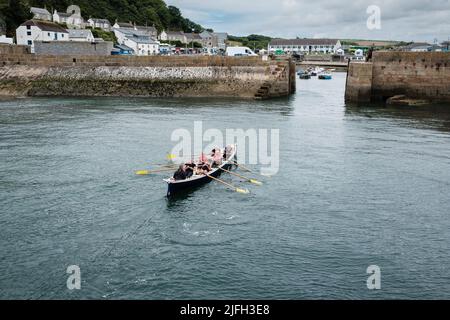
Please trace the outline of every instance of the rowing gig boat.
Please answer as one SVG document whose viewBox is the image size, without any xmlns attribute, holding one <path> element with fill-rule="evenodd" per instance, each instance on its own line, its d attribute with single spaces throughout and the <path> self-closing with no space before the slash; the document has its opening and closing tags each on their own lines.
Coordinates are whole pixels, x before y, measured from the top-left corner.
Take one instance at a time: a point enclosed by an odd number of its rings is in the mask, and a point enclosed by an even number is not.
<svg viewBox="0 0 450 320">
<path fill-rule="evenodd" d="M 212 169 L 208 176 L 206 175 L 195 175 L 185 180 L 176 180 L 172 178 L 164 179 L 168 186 L 167 196 L 169 197 L 186 190 L 194 188 L 200 186 L 209 182 L 212 180 L 209 176 L 211 176 L 215 178 L 219 177 L 223 171 L 221 169 L 230 170 L 234 164 L 237 160 L 237 149 L 236 145 L 232 145 L 228 147 L 231 151 L 227 158 L 223 160 L 221 166 Z"/>
</svg>

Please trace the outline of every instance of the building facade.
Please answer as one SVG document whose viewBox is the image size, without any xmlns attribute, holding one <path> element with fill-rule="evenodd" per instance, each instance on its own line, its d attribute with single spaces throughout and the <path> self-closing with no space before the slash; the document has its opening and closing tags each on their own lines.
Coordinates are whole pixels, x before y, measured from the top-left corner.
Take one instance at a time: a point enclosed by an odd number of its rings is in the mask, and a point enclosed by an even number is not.
<svg viewBox="0 0 450 320">
<path fill-rule="evenodd" d="M 287 54 L 297 53 L 306 54 L 335 54 L 338 49 L 341 48 L 341 41 L 334 39 L 308 39 L 273 39 L 269 44 L 268 49 L 269 53 L 273 53 L 280 50 Z"/>
<path fill-rule="evenodd" d="M 217 48 L 221 50 L 226 50 L 227 44 L 228 34 L 223 32 L 214 32 L 213 34 L 216 38 L 217 36 Z"/>
<path fill-rule="evenodd" d="M 160 35 L 159 36 L 159 40 L 166 41 L 180 41 L 180 42 L 185 44 L 188 43 L 187 38 L 184 32 L 182 31 L 162 31 Z"/>
<path fill-rule="evenodd" d="M 31 52 L 34 53 L 34 41 L 43 41 L 47 42 L 56 41 L 69 41 L 69 32 L 57 24 L 45 21 L 39 20 L 29 20 L 19 26 L 16 30 L 16 40 L 18 45 L 27 45 L 31 47 Z"/>
<path fill-rule="evenodd" d="M 143 36 L 147 36 L 153 39 L 153 40 L 157 40 L 158 38 L 158 33 L 157 29 L 153 26 L 140 26 L 130 23 L 126 23 L 116 22 L 113 26 L 113 30 L 116 31 L 116 30 L 126 32 L 132 32 Z"/>
<path fill-rule="evenodd" d="M 124 45 L 132 49 L 135 55 L 143 56 L 159 54 L 159 42 L 155 40 L 151 37 L 147 35 L 147 32 L 134 30 L 134 29 L 125 28 L 115 29 L 114 30 L 117 40 L 120 45 Z"/>
<path fill-rule="evenodd" d="M 57 23 L 64 24 L 65 24 L 70 28 L 76 28 L 80 29 L 85 27 L 86 25 L 85 21 L 81 15 L 81 11 L 79 7 L 74 5 L 72 5 L 68 7 L 66 12 L 59 12 L 55 10 L 53 16 L 53 21 Z"/>
<path fill-rule="evenodd" d="M 136 55 L 141 56 L 155 55 L 159 54 L 159 42 L 155 41 L 149 37 L 141 36 L 136 36 L 132 37 L 129 37 L 125 39 L 123 44 L 128 47 L 132 49 Z"/>
<path fill-rule="evenodd" d="M 134 29 L 134 24 L 130 22 L 129 23 L 123 22 L 117 22 L 117 20 L 113 26 L 114 29 Z"/>
<path fill-rule="evenodd" d="M 0 35 L 0 44 L 13 44 L 13 38 L 6 37 L 6 35 Z"/>
<path fill-rule="evenodd" d="M 218 46 L 218 40 L 217 36 L 212 33 L 207 31 L 203 31 L 203 32 L 199 34 L 201 38 L 201 43 L 204 48 L 217 48 Z"/>
<path fill-rule="evenodd" d="M 69 34 L 69 41 L 73 41 L 90 42 L 94 42 L 95 40 L 91 30 L 83 29 L 70 29 L 68 30 Z"/>
<path fill-rule="evenodd" d="M 198 33 L 185 33 L 187 43 L 196 43 L 200 44 L 202 43 L 202 39 Z"/>
<path fill-rule="evenodd" d="M 111 29 L 111 22 L 110 24 L 109 20 L 105 19 L 90 18 L 87 22 L 88 25 L 93 28 L 97 28 L 101 29 L 105 31 L 110 31 Z"/>
</svg>

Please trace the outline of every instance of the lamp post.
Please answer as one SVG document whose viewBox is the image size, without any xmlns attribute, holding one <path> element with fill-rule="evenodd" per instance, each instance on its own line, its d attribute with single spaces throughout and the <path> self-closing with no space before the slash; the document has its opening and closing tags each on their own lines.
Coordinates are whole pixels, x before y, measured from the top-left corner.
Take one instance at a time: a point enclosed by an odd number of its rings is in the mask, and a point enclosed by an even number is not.
<svg viewBox="0 0 450 320">
<path fill-rule="evenodd" d="M 192 54 L 194 54 L 194 37 L 192 37 Z M 192 28 L 192 35 L 194 35 L 195 30 L 196 29 Z"/>
</svg>

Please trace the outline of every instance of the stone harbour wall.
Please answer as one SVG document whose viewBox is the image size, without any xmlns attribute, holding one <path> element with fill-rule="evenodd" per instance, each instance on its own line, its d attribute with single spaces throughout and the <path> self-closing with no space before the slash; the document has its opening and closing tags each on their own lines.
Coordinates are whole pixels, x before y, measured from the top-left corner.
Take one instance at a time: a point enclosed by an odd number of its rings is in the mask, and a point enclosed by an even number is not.
<svg viewBox="0 0 450 320">
<path fill-rule="evenodd" d="M 413 99 L 424 99 L 435 102 L 450 102 L 450 52 L 403 52 L 381 51 L 373 53 L 372 62 L 366 63 L 354 62 L 350 63 L 347 81 L 345 98 L 347 102 L 354 102 L 385 101 L 391 97 L 399 95 L 404 95 Z"/>
<path fill-rule="evenodd" d="M 13 46 L 0 46 L 0 96 L 132 96 L 155 97 L 234 97 L 258 99 L 287 96 L 295 91 L 295 77 L 291 68 L 296 66 L 289 61 L 263 61 L 258 57 L 234 57 L 202 56 L 186 57 L 148 56 L 144 57 L 128 56 L 90 56 L 68 55 L 63 56 L 37 55 L 27 53 L 27 47 Z"/>
</svg>

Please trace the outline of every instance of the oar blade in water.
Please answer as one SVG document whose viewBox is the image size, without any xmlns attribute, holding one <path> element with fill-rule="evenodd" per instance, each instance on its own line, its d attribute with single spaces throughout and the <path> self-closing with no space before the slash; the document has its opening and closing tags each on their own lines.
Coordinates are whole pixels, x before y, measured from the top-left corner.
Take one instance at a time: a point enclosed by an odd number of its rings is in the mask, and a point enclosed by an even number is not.
<svg viewBox="0 0 450 320">
<path fill-rule="evenodd" d="M 250 191 L 246 189 L 236 188 L 236 189 L 235 191 L 242 194 L 249 194 L 250 192 Z"/>
<path fill-rule="evenodd" d="M 263 183 L 259 181 L 254 179 L 250 179 L 249 181 L 253 184 L 261 186 Z"/>
<path fill-rule="evenodd" d="M 142 170 L 134 172 L 137 174 L 135 175 L 149 175 L 150 173 L 150 171 L 146 170 Z"/>
</svg>

